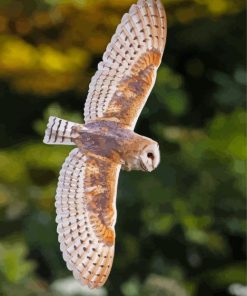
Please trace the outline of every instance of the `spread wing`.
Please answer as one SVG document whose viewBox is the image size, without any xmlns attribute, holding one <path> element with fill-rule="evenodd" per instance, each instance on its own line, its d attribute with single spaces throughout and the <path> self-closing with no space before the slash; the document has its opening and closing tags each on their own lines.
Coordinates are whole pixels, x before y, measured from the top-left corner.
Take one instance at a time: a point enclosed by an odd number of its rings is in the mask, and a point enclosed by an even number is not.
<svg viewBox="0 0 247 296">
<path fill-rule="evenodd" d="M 114 226 L 116 219 L 116 215 L 115 200 L 120 166 L 110 162 L 97 158 L 84 155 L 77 148 L 73 150 L 65 161 L 61 170 L 58 185 L 56 196 L 56 206 L 57 216 L 56 221 L 58 225 L 57 229 L 59 237 L 60 247 L 67 265 L 68 269 L 72 270 L 75 278 L 79 280 L 83 285 L 87 285 L 91 288 L 102 286 L 105 282 L 110 272 L 114 256 L 115 234 Z"/>
<path fill-rule="evenodd" d="M 142 110 L 155 82 L 157 69 L 160 64 L 165 46 L 166 36 L 166 18 L 164 8 L 159 0 L 139 0 L 137 4 L 131 6 L 129 13 L 124 15 L 103 56 L 103 61 L 99 63 L 98 70 L 91 81 L 84 111 L 85 123 L 97 120 L 109 120 L 117 122 L 126 127 L 134 129 L 137 120 Z"/>
</svg>

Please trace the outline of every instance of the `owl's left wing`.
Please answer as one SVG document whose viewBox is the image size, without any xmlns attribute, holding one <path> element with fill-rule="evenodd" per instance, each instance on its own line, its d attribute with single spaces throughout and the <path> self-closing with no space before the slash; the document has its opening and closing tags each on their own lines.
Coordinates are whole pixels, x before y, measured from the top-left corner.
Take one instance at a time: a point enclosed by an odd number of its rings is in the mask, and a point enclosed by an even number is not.
<svg viewBox="0 0 247 296">
<path fill-rule="evenodd" d="M 99 63 L 98 70 L 92 79 L 89 86 L 89 90 L 84 110 L 84 119 L 86 123 L 93 121 L 106 120 L 114 121 L 127 128 L 134 129 L 136 122 L 154 84 L 157 70 L 160 64 L 164 49 L 166 40 L 166 19 L 165 12 L 160 0 L 139 0 L 136 5 L 132 5 L 129 12 L 124 15 L 103 56 L 103 61 Z"/>
<path fill-rule="evenodd" d="M 56 196 L 56 208 L 57 216 L 56 221 L 58 225 L 57 229 L 59 237 L 60 247 L 68 268 L 72 271 L 75 278 L 79 280 L 82 284 L 93 288 L 101 286 L 105 283 L 110 272 L 114 256 L 115 236 L 115 232 L 114 227 L 116 219 L 116 192 L 120 166 L 100 158 L 84 155 L 77 148 L 72 150 L 70 154 L 65 161 L 60 172 Z"/>
</svg>

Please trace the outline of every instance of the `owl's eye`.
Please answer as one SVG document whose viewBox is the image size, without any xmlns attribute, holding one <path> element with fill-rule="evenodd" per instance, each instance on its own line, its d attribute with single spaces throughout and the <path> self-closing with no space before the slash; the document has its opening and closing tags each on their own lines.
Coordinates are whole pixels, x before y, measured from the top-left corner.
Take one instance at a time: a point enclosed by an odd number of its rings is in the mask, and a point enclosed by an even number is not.
<svg viewBox="0 0 247 296">
<path fill-rule="evenodd" d="M 149 152 L 147 155 L 147 157 L 151 159 L 152 161 L 154 158 L 154 157 L 153 153 Z"/>
</svg>

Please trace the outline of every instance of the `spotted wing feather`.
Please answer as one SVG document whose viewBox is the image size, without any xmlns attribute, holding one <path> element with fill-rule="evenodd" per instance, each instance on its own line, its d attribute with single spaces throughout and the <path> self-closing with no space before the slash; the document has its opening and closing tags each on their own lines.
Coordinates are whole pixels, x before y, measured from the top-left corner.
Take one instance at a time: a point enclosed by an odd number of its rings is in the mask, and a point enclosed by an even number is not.
<svg viewBox="0 0 247 296">
<path fill-rule="evenodd" d="M 137 4 L 131 6 L 129 13 L 124 15 L 121 22 L 107 47 L 102 60 L 98 66 L 98 70 L 91 81 L 84 111 L 85 123 L 97 120 L 109 120 L 117 122 L 130 129 L 134 129 L 136 122 L 143 107 L 153 87 L 156 77 L 157 68 L 159 67 L 165 46 L 166 36 L 166 18 L 164 8 L 159 0 L 139 0 Z"/>
<path fill-rule="evenodd" d="M 115 199 L 119 172 L 120 167 L 108 161 L 84 155 L 77 148 L 73 150 L 65 161 L 61 170 L 56 195 L 56 208 L 57 216 L 56 221 L 58 225 L 57 229 L 59 237 L 60 247 L 68 267 L 73 273 L 74 277 L 80 281 L 83 285 L 87 285 L 91 288 L 102 286 L 105 282 L 110 272 L 114 255 L 115 237 L 115 232 L 114 227 L 116 219 Z"/>
</svg>

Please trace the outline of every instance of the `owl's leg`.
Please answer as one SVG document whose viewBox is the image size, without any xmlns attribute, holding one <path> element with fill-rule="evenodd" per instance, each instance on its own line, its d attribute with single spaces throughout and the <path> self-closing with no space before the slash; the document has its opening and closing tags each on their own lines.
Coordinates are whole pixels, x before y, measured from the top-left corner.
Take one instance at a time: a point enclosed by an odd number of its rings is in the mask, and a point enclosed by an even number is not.
<svg viewBox="0 0 247 296">
<path fill-rule="evenodd" d="M 131 167 L 126 163 L 124 163 L 123 165 L 122 163 L 121 169 L 127 171 L 131 171 Z"/>
<path fill-rule="evenodd" d="M 49 119 L 45 133 L 45 136 L 43 142 L 46 144 L 57 144 L 72 145 L 76 145 L 73 141 L 74 136 L 73 131 L 73 127 L 82 126 L 82 125 L 65 120 L 52 116 Z"/>
</svg>

